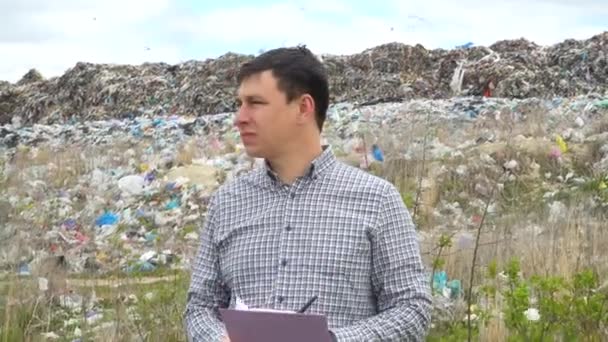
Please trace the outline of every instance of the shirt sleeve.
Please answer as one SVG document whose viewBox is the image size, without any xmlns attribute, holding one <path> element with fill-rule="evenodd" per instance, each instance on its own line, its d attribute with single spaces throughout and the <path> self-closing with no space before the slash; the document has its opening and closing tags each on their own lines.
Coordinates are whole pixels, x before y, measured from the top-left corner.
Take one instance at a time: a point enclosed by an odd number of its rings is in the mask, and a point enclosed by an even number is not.
<svg viewBox="0 0 608 342">
<path fill-rule="evenodd" d="M 429 284 L 421 258 L 418 240 L 414 223 L 397 189 L 391 185 L 387 185 L 381 205 L 378 224 L 372 234 L 372 281 L 378 305 L 378 314 L 349 326 L 332 329 L 337 342 L 374 341 L 423 341 L 426 337 L 431 317 L 432 301 Z"/>
<path fill-rule="evenodd" d="M 228 306 L 230 297 L 229 292 L 222 284 L 219 267 L 219 261 L 217 248 L 213 241 L 213 235 L 217 225 L 217 216 L 216 199 L 214 195 L 209 204 L 207 214 L 201 233 L 199 249 L 192 268 L 191 283 L 188 291 L 186 308 L 184 318 L 188 341 L 220 341 L 225 334 L 225 327 L 219 318 L 219 308 Z"/>
</svg>

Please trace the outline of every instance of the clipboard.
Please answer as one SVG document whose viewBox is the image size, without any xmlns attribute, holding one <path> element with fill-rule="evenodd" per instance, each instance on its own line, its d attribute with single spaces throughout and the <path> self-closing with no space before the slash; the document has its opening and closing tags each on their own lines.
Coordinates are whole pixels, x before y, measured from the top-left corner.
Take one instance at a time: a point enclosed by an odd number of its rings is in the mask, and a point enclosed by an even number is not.
<svg viewBox="0 0 608 342">
<path fill-rule="evenodd" d="M 287 312 L 248 310 L 242 310 L 226 309 L 220 308 L 219 310 L 227 332 L 231 342 L 331 342 L 326 316 L 314 314 L 304 314 Z"/>
</svg>

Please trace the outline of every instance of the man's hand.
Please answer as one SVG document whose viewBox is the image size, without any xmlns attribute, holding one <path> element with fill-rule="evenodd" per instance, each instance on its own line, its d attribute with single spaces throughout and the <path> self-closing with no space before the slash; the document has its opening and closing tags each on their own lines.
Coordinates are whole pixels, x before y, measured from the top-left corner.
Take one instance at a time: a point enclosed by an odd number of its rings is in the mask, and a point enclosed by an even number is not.
<svg viewBox="0 0 608 342">
<path fill-rule="evenodd" d="M 221 342 L 230 342 L 230 340 L 228 336 L 224 336 L 221 340 Z"/>
</svg>

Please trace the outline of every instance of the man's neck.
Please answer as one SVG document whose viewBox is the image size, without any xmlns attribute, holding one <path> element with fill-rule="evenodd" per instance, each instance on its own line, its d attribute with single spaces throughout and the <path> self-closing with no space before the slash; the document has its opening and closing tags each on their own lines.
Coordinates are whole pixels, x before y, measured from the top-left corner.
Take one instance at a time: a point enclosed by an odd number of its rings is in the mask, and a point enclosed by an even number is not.
<svg viewBox="0 0 608 342">
<path fill-rule="evenodd" d="M 320 141 L 314 144 L 306 144 L 307 148 L 300 148 L 295 151 L 282 155 L 279 157 L 274 159 L 268 160 L 273 170 L 284 183 L 291 184 L 299 177 L 304 175 L 309 168 L 312 161 L 320 155 L 323 151 Z"/>
</svg>

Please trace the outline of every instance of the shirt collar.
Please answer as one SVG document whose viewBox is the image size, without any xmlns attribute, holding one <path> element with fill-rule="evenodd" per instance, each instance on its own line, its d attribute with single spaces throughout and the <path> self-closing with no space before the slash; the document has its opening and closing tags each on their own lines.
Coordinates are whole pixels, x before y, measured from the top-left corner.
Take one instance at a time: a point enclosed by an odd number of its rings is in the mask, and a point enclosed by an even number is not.
<svg viewBox="0 0 608 342">
<path fill-rule="evenodd" d="M 313 179 L 319 178 L 323 173 L 330 169 L 330 168 L 336 161 L 335 155 L 334 155 L 330 145 L 322 145 L 322 153 L 314 159 L 312 161 L 307 173 L 303 177 L 310 177 Z M 264 167 L 267 175 L 273 180 L 279 180 L 278 176 L 271 166 L 268 160 L 264 160 Z"/>
</svg>

